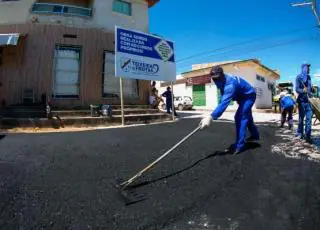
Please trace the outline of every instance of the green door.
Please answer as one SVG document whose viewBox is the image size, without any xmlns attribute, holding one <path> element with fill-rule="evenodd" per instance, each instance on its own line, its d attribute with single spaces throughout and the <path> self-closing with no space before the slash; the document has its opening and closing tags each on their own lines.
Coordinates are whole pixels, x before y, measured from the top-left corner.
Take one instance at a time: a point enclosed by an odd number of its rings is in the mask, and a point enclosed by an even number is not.
<svg viewBox="0 0 320 230">
<path fill-rule="evenodd" d="M 205 85 L 194 85 L 193 88 L 193 105 L 196 106 L 205 106 L 206 104 L 206 98 Z"/>
<path fill-rule="evenodd" d="M 221 97 L 221 93 L 219 89 L 217 89 L 217 102 L 220 103 Z M 230 107 L 230 105 L 234 105 L 234 101 L 231 101 L 229 105 Z"/>
</svg>

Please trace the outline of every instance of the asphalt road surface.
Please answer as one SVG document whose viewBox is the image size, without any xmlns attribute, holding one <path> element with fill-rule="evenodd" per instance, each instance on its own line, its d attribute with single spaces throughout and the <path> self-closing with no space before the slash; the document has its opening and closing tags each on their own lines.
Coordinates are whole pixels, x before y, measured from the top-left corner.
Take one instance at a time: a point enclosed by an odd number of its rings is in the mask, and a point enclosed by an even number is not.
<svg viewBox="0 0 320 230">
<path fill-rule="evenodd" d="M 318 163 L 307 160 L 289 159 L 282 155 L 271 152 L 271 146 L 282 140 L 275 136 L 275 127 L 268 125 L 259 127 L 263 141 L 259 144 L 250 144 L 247 151 L 238 156 L 224 155 L 217 155 L 217 152 L 229 146 L 234 140 L 234 123 L 216 122 L 210 128 L 198 132 L 155 167 L 152 171 L 137 182 L 135 193 L 145 195 L 147 200 L 129 206 L 125 206 L 117 191 L 111 184 L 117 180 L 131 176 L 148 163 L 163 153 L 195 128 L 199 119 L 188 119 L 174 123 L 136 127 L 71 133 L 29 134 L 12 134 L 0 140 L 0 229 L 121 229 L 215 229 L 258 229 L 287 230 L 303 229 L 312 230 L 320 229 L 320 168 Z"/>
</svg>

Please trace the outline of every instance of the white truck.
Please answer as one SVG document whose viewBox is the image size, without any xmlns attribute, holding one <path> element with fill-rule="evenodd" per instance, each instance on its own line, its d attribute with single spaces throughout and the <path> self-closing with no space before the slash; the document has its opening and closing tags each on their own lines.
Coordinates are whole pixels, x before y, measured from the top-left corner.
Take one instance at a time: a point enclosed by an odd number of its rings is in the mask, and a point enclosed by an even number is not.
<svg viewBox="0 0 320 230">
<path fill-rule="evenodd" d="M 193 102 L 191 97 L 189 96 L 175 96 L 174 99 L 174 105 L 176 109 L 180 111 L 185 110 L 191 110 L 193 107 Z M 161 104 L 161 108 L 162 110 L 166 110 L 165 98 L 163 98 L 164 103 Z"/>
</svg>

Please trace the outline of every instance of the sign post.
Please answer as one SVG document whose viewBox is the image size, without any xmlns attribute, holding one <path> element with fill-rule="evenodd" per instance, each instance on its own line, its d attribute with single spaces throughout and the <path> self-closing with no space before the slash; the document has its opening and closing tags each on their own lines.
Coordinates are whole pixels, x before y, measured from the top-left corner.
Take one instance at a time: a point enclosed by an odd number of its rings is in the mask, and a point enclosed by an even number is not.
<svg viewBox="0 0 320 230">
<path fill-rule="evenodd" d="M 172 118 L 173 122 L 175 119 L 175 115 L 174 110 L 175 109 L 174 100 L 173 87 L 173 83 L 171 80 L 171 90 L 172 104 Z"/>
<path fill-rule="evenodd" d="M 134 30 L 126 29 L 116 26 L 115 29 L 115 76 L 120 78 L 120 88 L 122 123 L 124 126 L 123 95 L 123 90 L 122 79 L 124 78 L 136 80 L 138 79 L 142 80 L 159 81 L 170 81 L 172 82 L 176 80 L 176 67 L 173 42 L 169 41 L 157 36 Z M 174 107 L 174 100 L 173 105 Z"/>
<path fill-rule="evenodd" d="M 121 109 L 121 122 L 123 127 L 125 125 L 124 114 L 124 107 L 123 92 L 123 84 L 122 77 L 120 77 L 120 93 Z"/>
</svg>

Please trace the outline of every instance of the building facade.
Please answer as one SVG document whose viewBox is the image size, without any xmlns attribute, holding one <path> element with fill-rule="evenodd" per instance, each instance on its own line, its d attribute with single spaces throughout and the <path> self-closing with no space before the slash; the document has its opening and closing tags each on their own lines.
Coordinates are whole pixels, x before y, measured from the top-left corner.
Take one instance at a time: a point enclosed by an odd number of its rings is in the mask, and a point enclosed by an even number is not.
<svg viewBox="0 0 320 230">
<path fill-rule="evenodd" d="M 216 63 L 211 63 L 195 65 L 192 66 L 192 70 L 188 72 L 182 73 L 182 79 L 178 79 L 174 85 L 173 91 L 175 96 L 190 96 L 193 100 L 193 104 L 194 108 L 199 109 L 211 110 L 217 106 L 220 98 L 220 92 L 214 84 L 211 84 L 211 80 L 209 74 L 212 66 L 219 65 L 223 68 L 226 73 L 243 77 L 246 80 L 256 89 L 257 95 L 255 106 L 256 109 L 268 109 L 272 108 L 272 97 L 276 82 L 280 77 L 278 72 L 265 66 L 260 61 L 253 59 L 248 60 Z M 169 85 L 165 83 L 161 83 L 159 93 L 162 93 Z M 237 104 L 233 102 L 230 105 L 228 109 L 232 110 L 237 108 Z"/>
<path fill-rule="evenodd" d="M 73 107 L 86 106 L 97 103 L 107 103 L 118 104 L 120 99 L 119 79 L 114 76 L 114 29 L 116 25 L 141 31 L 148 32 L 149 28 L 148 11 L 159 0 L 46 0 L 18 0 L 0 1 L 0 99 L 2 105 L 19 104 L 23 102 L 24 91 L 33 92 L 35 102 L 41 100 L 42 95 L 47 95 L 53 104 L 59 107 Z M 124 79 L 123 86 L 125 104 L 145 104 L 149 81 Z"/>
</svg>

